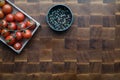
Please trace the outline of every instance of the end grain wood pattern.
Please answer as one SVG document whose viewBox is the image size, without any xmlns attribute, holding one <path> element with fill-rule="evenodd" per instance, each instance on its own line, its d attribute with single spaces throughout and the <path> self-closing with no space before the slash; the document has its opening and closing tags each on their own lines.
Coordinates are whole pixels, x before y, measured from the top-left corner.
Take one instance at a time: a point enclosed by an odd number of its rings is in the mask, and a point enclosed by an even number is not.
<svg viewBox="0 0 120 80">
<path fill-rule="evenodd" d="M 37 31 L 35 35 L 20 55 L 17 55 L 13 52 L 7 47 L 4 44 L 0 43 L 0 80 L 120 80 L 120 0 L 10 0 L 13 2 L 31 16 L 41 23 L 42 27 Z M 67 31 L 63 33 L 57 33 L 51 30 L 48 26 L 45 19 L 46 14 L 50 6 L 54 5 L 56 4 L 65 4 L 69 6 L 72 10 L 74 14 L 74 22 L 71 28 Z"/>
</svg>

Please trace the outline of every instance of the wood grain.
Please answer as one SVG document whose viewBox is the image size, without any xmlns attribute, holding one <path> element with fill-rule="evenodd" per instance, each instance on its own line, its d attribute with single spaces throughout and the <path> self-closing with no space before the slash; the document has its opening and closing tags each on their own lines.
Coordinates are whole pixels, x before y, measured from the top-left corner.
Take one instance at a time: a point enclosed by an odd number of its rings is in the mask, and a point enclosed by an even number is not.
<svg viewBox="0 0 120 80">
<path fill-rule="evenodd" d="M 13 2 L 19 7 L 29 14 L 31 16 L 41 23 L 41 28 L 38 29 L 38 30 L 30 42 L 25 48 L 20 55 L 16 55 L 14 52 L 4 45 L 5 44 L 0 43 L 0 80 L 120 80 L 120 0 L 10 0 Z M 69 6 L 72 10 L 74 14 L 74 22 L 70 29 L 67 31 L 62 33 L 58 33 L 51 30 L 48 26 L 45 19 L 48 10 L 48 8 L 56 4 L 65 4 Z"/>
</svg>

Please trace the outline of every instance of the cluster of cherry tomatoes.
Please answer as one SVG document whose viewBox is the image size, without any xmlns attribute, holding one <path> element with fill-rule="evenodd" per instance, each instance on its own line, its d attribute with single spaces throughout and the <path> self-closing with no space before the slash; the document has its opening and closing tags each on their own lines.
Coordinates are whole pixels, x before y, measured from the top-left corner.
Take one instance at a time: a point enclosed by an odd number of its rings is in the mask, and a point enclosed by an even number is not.
<svg viewBox="0 0 120 80">
<path fill-rule="evenodd" d="M 0 0 L 0 9 L 1 7 L 0 14 L 0 34 L 6 42 L 7 44 L 13 47 L 15 48 L 13 49 L 19 50 L 21 49 L 23 42 L 22 44 L 24 38 L 25 39 L 30 39 L 32 36 L 32 30 L 34 30 L 35 26 L 35 22 L 30 20 L 26 20 L 26 17 L 23 13 L 19 12 L 13 13 L 13 7 L 9 4 L 5 2 L 7 1 L 3 0 Z"/>
</svg>

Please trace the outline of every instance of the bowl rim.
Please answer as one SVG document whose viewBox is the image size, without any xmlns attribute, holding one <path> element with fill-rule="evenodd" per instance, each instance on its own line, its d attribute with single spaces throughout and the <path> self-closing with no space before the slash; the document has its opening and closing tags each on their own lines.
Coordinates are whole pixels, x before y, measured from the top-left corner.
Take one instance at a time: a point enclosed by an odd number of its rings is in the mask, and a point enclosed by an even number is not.
<svg viewBox="0 0 120 80">
<path fill-rule="evenodd" d="M 69 29 L 73 23 L 73 21 L 74 19 L 72 10 L 66 5 L 64 4 L 55 4 L 57 5 L 53 5 L 52 8 L 51 6 L 47 12 L 46 20 L 50 28 L 54 30 L 55 31 L 59 31 L 60 32 L 65 31 Z M 62 6 L 67 8 L 70 12 L 72 16 L 72 18 L 70 19 L 72 19 L 70 24 L 66 29 L 58 30 L 54 29 L 50 23 L 49 23 L 48 19 L 48 15 L 51 9 L 53 9 L 53 8 L 58 6 Z"/>
</svg>

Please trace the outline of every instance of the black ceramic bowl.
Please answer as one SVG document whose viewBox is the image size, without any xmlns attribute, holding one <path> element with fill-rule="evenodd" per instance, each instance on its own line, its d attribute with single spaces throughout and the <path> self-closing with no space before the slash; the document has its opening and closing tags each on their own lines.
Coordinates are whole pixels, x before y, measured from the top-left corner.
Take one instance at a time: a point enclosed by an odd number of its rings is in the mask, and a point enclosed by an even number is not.
<svg viewBox="0 0 120 80">
<path fill-rule="evenodd" d="M 47 23 L 49 24 L 50 28 L 56 31 L 64 31 L 68 29 L 68 27 L 69 29 L 73 22 L 73 16 L 72 12 L 70 8 L 64 5 L 57 5 L 53 6 L 52 8 L 50 8 L 46 17 Z"/>
</svg>

